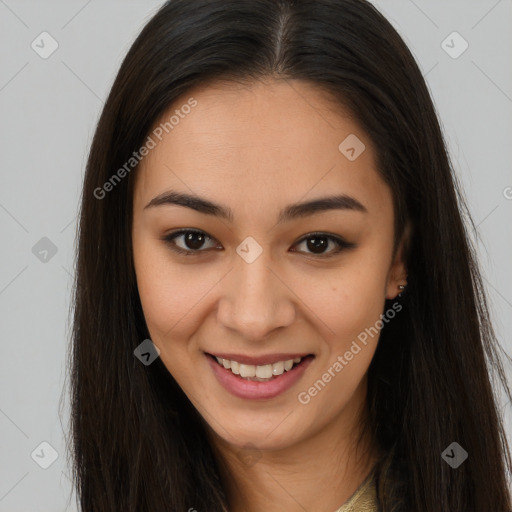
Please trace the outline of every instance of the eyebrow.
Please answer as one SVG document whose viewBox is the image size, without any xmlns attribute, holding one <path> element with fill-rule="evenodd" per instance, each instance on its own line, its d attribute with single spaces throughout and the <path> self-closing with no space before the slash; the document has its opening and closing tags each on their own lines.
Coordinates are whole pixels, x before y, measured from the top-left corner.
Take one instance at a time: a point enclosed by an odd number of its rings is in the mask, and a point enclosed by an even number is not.
<svg viewBox="0 0 512 512">
<path fill-rule="evenodd" d="M 334 210 L 350 210 L 364 213 L 368 213 L 367 208 L 353 197 L 343 194 L 314 199 L 310 201 L 292 204 L 284 208 L 279 214 L 277 223 L 281 223 L 303 217 L 309 216 L 316 213 Z M 235 219 L 231 209 L 195 195 L 172 191 L 167 191 L 155 197 L 146 205 L 144 209 L 165 205 L 176 205 L 190 208 L 204 214 L 215 216 L 225 219 L 231 222 Z"/>
</svg>

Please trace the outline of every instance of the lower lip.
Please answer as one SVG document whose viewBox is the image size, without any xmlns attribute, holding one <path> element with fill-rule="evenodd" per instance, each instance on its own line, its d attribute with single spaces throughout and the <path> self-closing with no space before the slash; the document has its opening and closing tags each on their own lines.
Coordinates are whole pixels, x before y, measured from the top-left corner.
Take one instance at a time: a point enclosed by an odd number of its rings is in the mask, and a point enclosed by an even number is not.
<svg viewBox="0 0 512 512">
<path fill-rule="evenodd" d="M 302 376 L 309 365 L 315 356 L 308 356 L 290 370 L 266 382 L 252 381 L 244 379 L 237 375 L 233 374 L 231 370 L 223 367 L 210 355 L 205 355 L 208 359 L 213 372 L 222 386 L 228 391 L 239 398 L 250 399 L 270 399 L 279 395 L 292 387 Z"/>
</svg>

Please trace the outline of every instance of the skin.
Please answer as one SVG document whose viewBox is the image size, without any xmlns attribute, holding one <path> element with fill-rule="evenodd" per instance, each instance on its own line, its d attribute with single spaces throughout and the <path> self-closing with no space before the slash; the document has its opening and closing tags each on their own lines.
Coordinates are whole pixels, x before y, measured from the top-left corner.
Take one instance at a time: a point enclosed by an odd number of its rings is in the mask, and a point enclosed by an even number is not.
<svg viewBox="0 0 512 512">
<path fill-rule="evenodd" d="M 308 404 L 300 404 L 297 394 L 308 390 L 350 347 L 359 334 L 376 323 L 384 312 L 384 300 L 395 298 L 407 278 L 401 247 L 393 258 L 393 208 L 391 191 L 377 172 L 373 145 L 360 126 L 316 86 L 307 82 L 269 79 L 245 85 L 220 82 L 192 90 L 177 100 L 162 119 L 166 119 L 192 96 L 199 102 L 143 160 L 137 172 L 133 202 L 133 241 L 134 261 L 140 297 L 151 339 L 159 347 L 162 361 L 205 420 L 211 444 L 225 465 L 223 471 L 231 512 L 291 511 L 333 512 L 349 498 L 372 469 L 377 453 L 372 439 L 365 436 L 355 450 L 366 412 L 367 371 L 377 345 L 378 335 L 370 340 Z M 270 400 L 246 400 L 233 396 L 219 384 L 204 353 L 227 352 L 257 356 L 272 353 L 312 353 L 316 357 L 300 380 L 291 389 Z M 354 210 L 331 210 L 277 224 L 278 211 L 290 204 L 336 194 L 351 195 L 366 207 L 367 213 Z M 173 204 L 144 208 L 157 195 L 172 190 L 201 196 L 233 210 L 233 222 Z M 197 251 L 198 255 L 186 256 L 175 253 L 162 237 L 183 227 L 203 231 L 207 236 L 203 244 L 187 245 L 183 235 L 173 241 L 182 248 Z M 357 246 L 337 253 L 333 241 L 323 250 L 329 257 L 316 254 L 303 235 L 318 231 L 336 235 Z M 355 161 L 349 161 L 337 148 L 349 134 L 355 134 L 367 147 Z M 262 254 L 249 265 L 235 250 L 248 235 L 254 238 L 262 248 Z"/>
</svg>

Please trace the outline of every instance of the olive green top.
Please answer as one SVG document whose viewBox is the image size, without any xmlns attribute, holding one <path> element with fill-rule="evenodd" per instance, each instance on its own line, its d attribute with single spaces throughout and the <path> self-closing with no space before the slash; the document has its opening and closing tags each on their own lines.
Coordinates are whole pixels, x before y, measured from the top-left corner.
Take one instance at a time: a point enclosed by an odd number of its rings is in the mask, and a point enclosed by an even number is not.
<svg viewBox="0 0 512 512">
<path fill-rule="evenodd" d="M 336 512 L 378 512 L 378 505 L 376 497 L 376 491 L 374 475 L 374 471 L 372 470 L 365 480 L 361 484 L 355 492 Z"/>
</svg>

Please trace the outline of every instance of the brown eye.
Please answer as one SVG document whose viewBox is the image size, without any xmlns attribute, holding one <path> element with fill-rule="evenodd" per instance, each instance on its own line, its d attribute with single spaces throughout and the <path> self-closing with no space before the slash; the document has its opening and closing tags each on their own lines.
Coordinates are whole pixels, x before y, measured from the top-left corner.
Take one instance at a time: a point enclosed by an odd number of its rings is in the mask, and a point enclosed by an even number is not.
<svg viewBox="0 0 512 512">
<path fill-rule="evenodd" d="M 164 237 L 164 241 L 170 245 L 171 249 L 179 253 L 187 255 L 191 255 L 206 251 L 203 247 L 207 239 L 208 240 L 214 240 L 202 231 L 190 230 L 179 230 Z M 182 246 L 178 245 L 174 240 L 182 238 Z"/>
<path fill-rule="evenodd" d="M 302 238 L 299 244 L 305 244 L 307 251 L 310 251 L 310 254 L 317 255 L 321 257 L 328 257 L 338 253 L 345 249 L 355 248 L 357 244 L 350 243 L 337 236 L 321 233 L 311 233 Z M 334 250 L 326 251 L 329 247 L 330 242 Z M 295 252 L 305 252 L 303 251 L 292 251 Z"/>
</svg>

